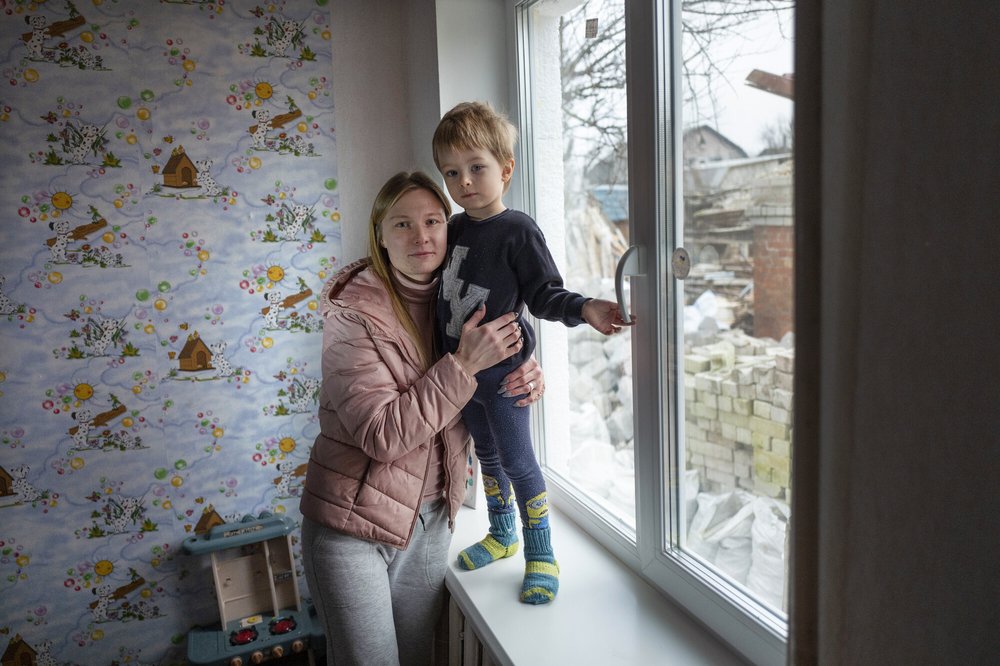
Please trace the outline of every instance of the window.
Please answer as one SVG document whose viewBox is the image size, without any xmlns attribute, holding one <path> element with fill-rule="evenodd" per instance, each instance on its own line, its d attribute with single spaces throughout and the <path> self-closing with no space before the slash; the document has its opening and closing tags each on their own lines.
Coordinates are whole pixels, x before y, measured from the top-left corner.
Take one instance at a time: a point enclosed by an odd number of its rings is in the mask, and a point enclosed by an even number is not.
<svg viewBox="0 0 1000 666">
<path fill-rule="evenodd" d="M 597 538 L 757 663 L 784 661 L 787 528 L 791 506 L 792 382 L 794 355 L 792 312 L 792 0 L 537 0 L 515 2 L 523 204 L 539 223 L 571 289 L 592 296 L 623 300 L 637 315 L 639 326 L 608 339 L 584 326 L 572 329 L 549 324 L 539 325 L 539 351 L 550 388 L 536 414 L 536 439 L 553 497 Z"/>
</svg>

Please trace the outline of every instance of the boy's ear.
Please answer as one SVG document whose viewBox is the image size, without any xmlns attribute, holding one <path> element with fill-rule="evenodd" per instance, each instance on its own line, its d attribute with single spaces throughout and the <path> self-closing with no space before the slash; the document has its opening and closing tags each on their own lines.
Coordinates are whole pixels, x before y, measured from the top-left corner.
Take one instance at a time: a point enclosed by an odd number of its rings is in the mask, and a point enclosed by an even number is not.
<svg viewBox="0 0 1000 666">
<path fill-rule="evenodd" d="M 515 160 L 511 158 L 503 165 L 502 172 L 502 180 L 506 183 L 511 179 L 513 172 L 515 164 Z"/>
</svg>

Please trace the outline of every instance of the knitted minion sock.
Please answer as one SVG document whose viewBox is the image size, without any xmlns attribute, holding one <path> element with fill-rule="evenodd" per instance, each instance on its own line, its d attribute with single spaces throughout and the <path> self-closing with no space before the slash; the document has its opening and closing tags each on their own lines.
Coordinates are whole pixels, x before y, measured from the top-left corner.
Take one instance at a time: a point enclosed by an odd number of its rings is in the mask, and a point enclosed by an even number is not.
<svg viewBox="0 0 1000 666">
<path fill-rule="evenodd" d="M 550 539 L 550 529 L 546 527 L 539 529 L 524 528 L 523 532 L 524 536 L 525 573 L 520 594 L 520 600 L 525 603 L 534 604 L 543 604 L 551 602 L 556 596 L 559 585 L 559 567 L 554 557 Z"/>
<path fill-rule="evenodd" d="M 463 569 L 470 570 L 481 568 L 493 562 L 517 554 L 519 544 L 517 536 L 514 511 L 502 512 L 496 512 L 491 510 L 487 512 L 490 525 L 489 532 L 484 539 L 460 552 L 458 558 L 458 566 Z"/>
<path fill-rule="evenodd" d="M 490 526 L 489 532 L 483 540 L 461 551 L 458 557 L 458 567 L 468 570 L 480 568 L 495 561 L 515 554 L 518 550 L 518 542 L 515 519 L 513 487 L 506 478 L 501 481 L 490 475 L 483 473 L 482 478 Z M 506 486 L 507 493 L 501 491 L 501 482 Z"/>
</svg>

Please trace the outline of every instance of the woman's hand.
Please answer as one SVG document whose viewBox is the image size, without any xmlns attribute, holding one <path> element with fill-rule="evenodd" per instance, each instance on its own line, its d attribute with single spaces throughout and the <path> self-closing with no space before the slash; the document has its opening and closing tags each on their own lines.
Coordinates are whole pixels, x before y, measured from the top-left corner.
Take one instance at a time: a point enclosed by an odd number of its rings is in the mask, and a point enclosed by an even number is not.
<svg viewBox="0 0 1000 666">
<path fill-rule="evenodd" d="M 503 379 L 499 393 L 505 397 L 526 396 L 515 403 L 516 406 L 524 407 L 540 400 L 545 390 L 544 376 L 540 365 L 536 359 L 532 356 Z"/>
<path fill-rule="evenodd" d="M 485 305 L 481 305 L 464 324 L 458 348 L 454 353 L 456 360 L 471 374 L 475 374 L 498 363 L 520 351 L 523 345 L 520 327 L 516 322 L 516 314 L 508 313 L 482 325 L 480 323 L 485 315 Z"/>
</svg>

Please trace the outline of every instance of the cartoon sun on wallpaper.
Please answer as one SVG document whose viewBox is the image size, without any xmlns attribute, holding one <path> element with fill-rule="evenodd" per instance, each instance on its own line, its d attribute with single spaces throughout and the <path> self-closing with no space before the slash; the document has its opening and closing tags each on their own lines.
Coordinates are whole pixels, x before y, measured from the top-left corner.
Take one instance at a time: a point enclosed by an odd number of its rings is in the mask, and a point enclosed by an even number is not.
<svg viewBox="0 0 1000 666">
<path fill-rule="evenodd" d="M 254 86 L 254 91 L 258 98 L 262 100 L 270 99 L 273 95 L 274 91 L 272 85 L 266 81 L 260 81 Z"/>
<path fill-rule="evenodd" d="M 54 208 L 61 211 L 65 211 L 72 207 L 74 200 L 72 195 L 64 191 L 57 191 L 49 198 Z"/>
<path fill-rule="evenodd" d="M 268 465 L 275 465 L 279 462 L 286 460 L 298 447 L 295 438 L 288 436 L 281 437 L 273 436 L 261 441 L 257 442 L 254 447 L 255 451 L 251 457 L 253 462 L 264 467 Z"/>
</svg>

